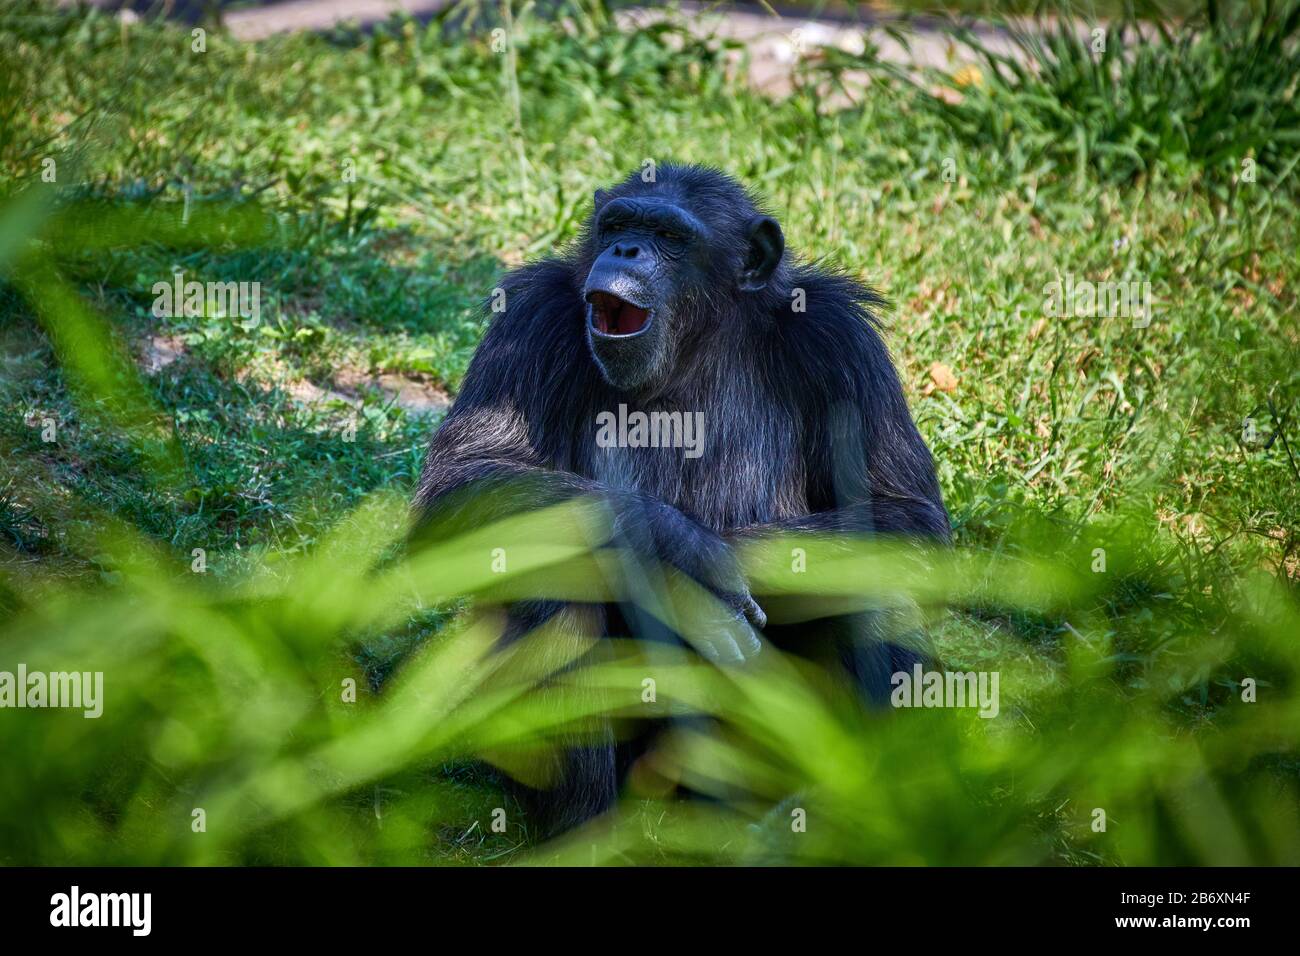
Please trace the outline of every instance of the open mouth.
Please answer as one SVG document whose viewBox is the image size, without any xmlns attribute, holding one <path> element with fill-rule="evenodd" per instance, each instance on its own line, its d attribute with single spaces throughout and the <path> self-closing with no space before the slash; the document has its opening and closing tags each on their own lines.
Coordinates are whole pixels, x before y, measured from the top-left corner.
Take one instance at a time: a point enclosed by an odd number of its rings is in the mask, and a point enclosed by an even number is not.
<svg viewBox="0 0 1300 956">
<path fill-rule="evenodd" d="M 603 292 L 592 292 L 587 297 L 590 307 L 590 319 L 594 329 L 605 335 L 631 335 L 641 331 L 649 323 L 650 311 L 609 293 Z"/>
</svg>

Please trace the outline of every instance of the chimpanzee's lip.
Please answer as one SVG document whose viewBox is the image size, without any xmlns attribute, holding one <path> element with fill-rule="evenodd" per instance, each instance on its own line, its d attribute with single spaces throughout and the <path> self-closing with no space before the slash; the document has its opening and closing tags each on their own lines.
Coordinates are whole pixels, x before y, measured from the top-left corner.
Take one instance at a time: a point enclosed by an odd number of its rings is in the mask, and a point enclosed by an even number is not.
<svg viewBox="0 0 1300 956">
<path fill-rule="evenodd" d="M 588 310 L 588 321 L 593 334 L 606 338 L 617 339 L 629 338 L 643 333 L 649 328 L 654 315 L 653 311 L 611 293 L 600 291 L 592 291 L 587 294 Z"/>
</svg>

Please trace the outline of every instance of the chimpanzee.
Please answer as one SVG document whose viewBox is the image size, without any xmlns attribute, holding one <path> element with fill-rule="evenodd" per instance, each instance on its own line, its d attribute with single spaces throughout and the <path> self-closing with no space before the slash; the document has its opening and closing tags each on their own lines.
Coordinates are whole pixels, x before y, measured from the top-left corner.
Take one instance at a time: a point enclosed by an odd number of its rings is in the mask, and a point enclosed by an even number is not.
<svg viewBox="0 0 1300 956">
<path fill-rule="evenodd" d="M 476 524 L 513 511 L 589 495 L 610 509 L 621 548 L 692 578 L 716 595 L 727 612 L 697 651 L 720 663 L 742 663 L 762 647 L 754 631 L 799 654 L 812 646 L 813 627 L 834 645 L 832 655 L 867 700 L 887 698 L 890 674 L 920 658 L 851 617 L 765 629 L 766 621 L 733 556 L 733 545 L 744 538 L 785 531 L 904 535 L 943 543 L 951 532 L 929 452 L 911 417 L 872 309 L 882 304 L 876 293 L 846 275 L 795 259 L 786 249 L 781 228 L 736 181 L 711 167 L 660 164 L 650 177 L 637 172 L 609 190 L 596 190 L 593 214 L 571 249 L 510 272 L 500 286 L 505 305 L 487 329 L 452 408 L 432 439 L 416 496 L 416 516 L 431 525 L 450 512 Z M 625 767 L 613 737 L 569 749 L 555 788 L 529 795 L 544 828 L 564 828 L 599 813 L 615 800 Z M 537 602 L 511 606 L 505 641 L 545 624 L 559 634 L 627 634 L 652 625 L 633 608 Z M 628 419 L 637 413 L 677 413 L 701 424 L 698 447 L 632 447 L 599 435 L 615 415 Z"/>
</svg>

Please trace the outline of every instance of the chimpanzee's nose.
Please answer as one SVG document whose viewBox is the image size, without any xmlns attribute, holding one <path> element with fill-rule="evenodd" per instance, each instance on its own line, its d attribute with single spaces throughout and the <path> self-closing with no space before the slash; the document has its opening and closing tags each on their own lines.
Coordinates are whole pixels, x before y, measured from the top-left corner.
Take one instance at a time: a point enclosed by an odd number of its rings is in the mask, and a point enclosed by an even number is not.
<svg viewBox="0 0 1300 956">
<path fill-rule="evenodd" d="M 620 243 L 616 243 L 613 248 L 613 254 L 617 257 L 635 259 L 639 253 L 639 247 L 636 245 L 632 245 Z"/>
</svg>

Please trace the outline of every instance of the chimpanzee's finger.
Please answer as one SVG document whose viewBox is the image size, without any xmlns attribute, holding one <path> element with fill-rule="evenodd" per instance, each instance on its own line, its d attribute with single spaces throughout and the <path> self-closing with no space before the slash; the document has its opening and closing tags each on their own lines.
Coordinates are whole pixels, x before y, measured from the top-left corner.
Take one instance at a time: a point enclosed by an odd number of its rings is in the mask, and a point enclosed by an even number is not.
<svg viewBox="0 0 1300 956">
<path fill-rule="evenodd" d="M 746 658 L 733 634 L 733 628 L 728 627 L 724 624 L 702 642 L 712 650 L 711 662 L 722 665 L 736 665 L 743 664 Z"/>
<path fill-rule="evenodd" d="M 735 638 L 741 652 L 747 661 L 758 655 L 762 649 L 762 642 L 757 633 L 747 623 L 736 630 L 740 632 Z M 759 614 L 763 615 L 760 609 Z"/>
</svg>

